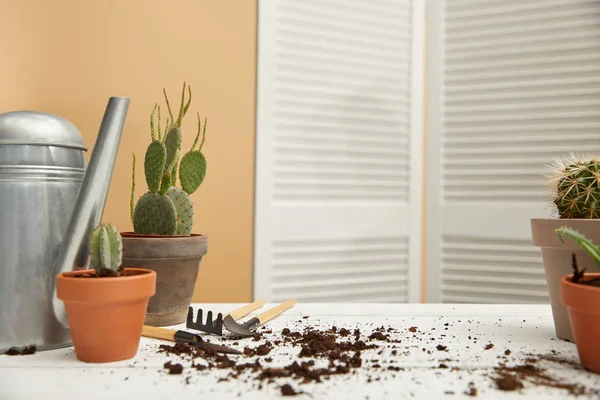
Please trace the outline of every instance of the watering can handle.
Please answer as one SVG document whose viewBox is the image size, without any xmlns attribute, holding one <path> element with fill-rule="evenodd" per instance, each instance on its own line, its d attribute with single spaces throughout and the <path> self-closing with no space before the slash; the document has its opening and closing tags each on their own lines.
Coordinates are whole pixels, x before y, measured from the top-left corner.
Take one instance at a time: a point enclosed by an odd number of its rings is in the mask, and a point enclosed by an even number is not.
<svg viewBox="0 0 600 400">
<path fill-rule="evenodd" d="M 101 124 L 98 136 L 82 181 L 74 208 L 65 232 L 63 241 L 53 266 L 52 281 L 60 273 L 87 267 L 89 252 L 88 239 L 92 229 L 100 223 L 104 209 L 125 122 L 130 100 L 124 97 L 110 97 Z M 56 297 L 56 286 L 54 282 L 53 299 L 53 306 L 55 317 L 63 326 L 67 327 L 66 315 L 63 303 Z"/>
</svg>

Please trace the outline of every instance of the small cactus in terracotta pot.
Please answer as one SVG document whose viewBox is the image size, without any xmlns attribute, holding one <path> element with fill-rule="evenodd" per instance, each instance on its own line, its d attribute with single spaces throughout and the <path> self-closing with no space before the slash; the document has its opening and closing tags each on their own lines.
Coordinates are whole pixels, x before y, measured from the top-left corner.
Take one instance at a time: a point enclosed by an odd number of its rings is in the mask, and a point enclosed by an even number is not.
<svg viewBox="0 0 600 400">
<path fill-rule="evenodd" d="M 124 249 L 123 264 L 127 267 L 145 266 L 157 272 L 157 294 L 150 300 L 146 320 L 147 325 L 158 326 L 173 325 L 183 322 L 192 299 L 201 260 L 207 251 L 207 236 L 192 233 L 195 211 L 191 196 L 203 183 L 207 169 L 207 161 L 202 151 L 206 132 L 206 117 L 203 125 L 199 114 L 197 114 L 197 128 L 192 145 L 186 150 L 182 150 L 183 134 L 183 122 L 191 104 L 192 89 L 184 81 L 177 117 L 173 114 L 165 88 L 163 92 L 169 115 L 163 130 L 160 117 L 161 106 L 156 102 L 150 116 L 150 143 L 147 147 L 144 159 L 144 173 L 148 190 L 135 201 L 135 175 L 136 157 L 133 153 L 133 171 L 130 210 L 133 232 L 122 232 Z M 176 186 L 179 179 L 180 187 Z"/>
<path fill-rule="evenodd" d="M 57 297 L 64 302 L 70 331 L 77 358 L 82 361 L 96 363 L 118 361 L 134 357 L 137 352 L 144 322 L 145 315 L 149 300 L 155 293 L 156 273 L 152 270 L 140 268 L 122 268 L 122 239 L 117 229 L 110 224 L 97 226 L 92 232 L 89 239 L 90 251 L 90 269 L 62 273 L 56 277 Z"/>
<path fill-rule="evenodd" d="M 595 373 L 600 373 L 600 348 L 597 343 L 600 336 L 600 273 L 585 274 L 587 266 L 579 270 L 576 254 L 572 254 L 572 264 L 573 274 L 565 275 L 561 280 L 560 292 L 562 302 L 567 306 L 571 325 L 581 364 L 588 370 Z M 560 240 L 564 241 L 566 235 L 583 248 L 596 265 L 600 266 L 600 248 L 584 235 L 570 228 L 564 226 L 557 229 Z"/>
<path fill-rule="evenodd" d="M 549 199 L 552 212 L 548 218 L 531 218 L 531 224 L 533 244 L 541 248 L 542 257 L 553 316 L 556 334 L 558 338 L 570 341 L 574 341 L 567 308 L 562 304 L 559 292 L 562 278 L 570 272 L 570 267 L 572 254 L 576 254 L 577 259 L 588 266 L 590 272 L 600 272 L 600 266 L 596 265 L 583 248 L 573 241 L 561 241 L 555 232 L 559 227 L 566 226 L 585 235 L 595 242 L 600 243 L 600 158 L 592 154 L 577 156 L 572 153 L 565 157 L 557 158 L 549 167 L 549 172 L 546 176 L 549 190 Z"/>
</svg>

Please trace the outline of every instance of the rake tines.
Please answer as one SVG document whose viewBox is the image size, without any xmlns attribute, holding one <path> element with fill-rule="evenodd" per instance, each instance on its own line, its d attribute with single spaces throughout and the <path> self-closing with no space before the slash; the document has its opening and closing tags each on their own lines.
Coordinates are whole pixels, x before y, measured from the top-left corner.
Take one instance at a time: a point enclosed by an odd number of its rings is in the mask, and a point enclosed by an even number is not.
<svg viewBox="0 0 600 400">
<path fill-rule="evenodd" d="M 207 311 L 207 320 L 205 324 L 203 321 L 203 310 L 201 309 L 198 310 L 195 323 L 193 320 L 193 308 L 189 307 L 188 311 L 187 320 L 186 324 L 187 328 L 215 334 L 222 335 L 222 314 L 218 313 L 217 317 L 213 322 L 213 315 L 212 311 Z"/>
</svg>

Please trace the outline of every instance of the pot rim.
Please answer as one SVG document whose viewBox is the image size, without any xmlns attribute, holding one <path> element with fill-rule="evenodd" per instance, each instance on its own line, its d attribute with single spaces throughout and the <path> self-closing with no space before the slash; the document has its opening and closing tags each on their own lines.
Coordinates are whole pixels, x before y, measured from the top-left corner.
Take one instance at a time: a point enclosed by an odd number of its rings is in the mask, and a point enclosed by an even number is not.
<svg viewBox="0 0 600 400">
<path fill-rule="evenodd" d="M 543 249 L 547 248 L 578 252 L 584 251 L 581 246 L 569 237 L 565 237 L 565 243 L 562 242 L 555 230 L 562 226 L 566 226 L 579 231 L 594 240 L 598 240 L 600 232 L 598 228 L 600 224 L 600 219 L 572 219 L 550 218 L 531 218 L 530 223 L 531 237 L 533 245 Z"/>
<path fill-rule="evenodd" d="M 568 308 L 572 308 L 595 314 L 600 313 L 600 291 L 600 287 L 576 284 L 570 281 L 572 274 L 568 274 L 563 276 L 560 281 L 560 296 L 562 303 L 566 305 Z M 600 278 L 600 273 L 586 273 L 583 278 L 583 280 L 598 278 Z"/>
<path fill-rule="evenodd" d="M 561 284 L 562 284 L 579 289 L 594 291 L 600 291 L 600 287 L 593 286 L 587 285 L 581 285 L 573 282 L 569 279 L 574 275 L 569 274 L 565 275 L 561 278 Z M 583 280 L 590 280 L 596 278 L 600 278 L 600 273 L 596 272 L 597 273 L 587 273 L 587 271 L 584 275 Z"/>
<path fill-rule="evenodd" d="M 192 233 L 188 236 L 180 235 L 169 235 L 147 234 L 138 234 L 134 232 L 128 231 L 119 232 L 123 238 L 142 239 L 184 239 L 203 238 L 207 238 L 207 235 L 196 233 Z"/>
<path fill-rule="evenodd" d="M 56 294 L 58 298 L 64 302 L 74 302 L 92 304 L 118 303 L 152 297 L 156 291 L 156 282 L 157 276 L 156 272 L 150 269 L 140 268 L 125 268 L 125 270 L 140 272 L 133 276 L 104 277 L 96 279 L 77 278 L 74 276 L 90 272 L 90 269 L 75 271 L 70 271 L 61 273 L 56 276 Z"/>
<path fill-rule="evenodd" d="M 138 274 L 131 276 L 102 277 L 100 280 L 90 280 L 92 281 L 103 282 L 119 280 L 119 281 L 126 280 L 131 280 L 144 279 L 148 276 L 156 273 L 154 270 L 147 268 L 135 268 L 124 268 L 123 271 L 133 271 L 138 272 Z M 83 270 L 69 271 L 60 273 L 57 277 L 62 279 L 75 280 L 75 276 L 80 275 L 94 270 L 92 268 L 82 269 Z M 77 279 L 77 281 L 91 282 L 87 279 Z"/>
</svg>

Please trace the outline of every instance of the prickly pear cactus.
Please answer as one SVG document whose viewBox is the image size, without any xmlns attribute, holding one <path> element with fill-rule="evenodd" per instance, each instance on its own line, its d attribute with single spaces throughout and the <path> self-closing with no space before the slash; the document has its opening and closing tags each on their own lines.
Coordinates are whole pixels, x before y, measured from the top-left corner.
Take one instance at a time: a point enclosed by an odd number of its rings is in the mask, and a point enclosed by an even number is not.
<svg viewBox="0 0 600 400">
<path fill-rule="evenodd" d="M 186 154 L 182 159 L 180 165 L 180 179 L 183 190 L 190 194 L 195 192 L 204 180 L 206 173 L 207 164 L 204 155 L 199 151 L 193 151 Z"/>
<path fill-rule="evenodd" d="M 169 113 L 163 135 L 161 131 L 160 112 L 160 106 L 155 105 L 150 118 L 152 141 L 147 149 L 144 165 L 144 169 L 148 191 L 135 202 L 135 153 L 133 157 L 133 167 L 132 190 L 130 202 L 130 211 L 135 233 L 146 234 L 189 236 L 193 227 L 194 208 L 193 203 L 189 195 L 195 192 L 203 182 L 206 175 L 207 163 L 205 156 L 201 151 L 205 140 L 206 126 L 205 118 L 204 130 L 198 113 L 198 131 L 191 149 L 180 158 L 183 135 L 182 123 L 191 103 L 191 88 L 187 86 L 189 96 L 186 103 L 186 84 L 184 81 L 181 97 L 181 102 L 177 118 L 174 118 L 165 88 L 163 92 Z M 158 129 L 156 130 L 154 117 L 158 111 Z M 176 187 L 178 171 L 182 189 Z M 202 132 L 202 140 L 198 148 L 195 148 Z"/>
<path fill-rule="evenodd" d="M 600 158 L 591 155 L 580 158 L 576 158 L 573 153 L 569 157 L 562 159 L 556 159 L 551 168 L 552 173 L 548 176 L 553 195 L 553 202 L 558 211 L 560 218 L 569 219 L 575 218 L 586 219 L 595 219 L 600 218 Z"/>
<path fill-rule="evenodd" d="M 109 223 L 108 225 L 100 225 L 95 228 L 90 235 L 89 244 L 90 249 L 91 265 L 98 273 L 105 269 L 113 271 L 117 275 L 119 275 L 122 258 L 122 239 L 118 229 Z"/>
<path fill-rule="evenodd" d="M 180 179 L 182 187 L 188 194 L 194 193 L 202 183 L 206 175 L 207 167 L 207 162 L 205 156 L 201 151 L 205 141 L 206 119 L 203 130 L 199 114 L 198 117 L 198 133 L 190 151 L 183 156 L 180 165 Z M 199 139 L 202 130 L 202 140 L 199 146 L 198 150 L 194 150 Z"/>
<path fill-rule="evenodd" d="M 166 195 L 171 199 L 177 211 L 177 222 L 176 235 L 183 236 L 190 236 L 193 224 L 194 210 L 193 203 L 189 195 L 183 190 L 176 187 L 170 187 Z"/>
<path fill-rule="evenodd" d="M 167 157 L 166 162 L 163 173 L 166 173 L 170 165 L 175 164 L 179 161 L 178 157 L 181 146 L 182 136 L 182 131 L 180 127 L 172 127 L 166 135 L 165 144 L 167 151 Z M 176 184 L 176 168 L 172 168 L 172 171 L 170 175 L 172 185 Z"/>
<path fill-rule="evenodd" d="M 163 174 L 163 170 L 166 166 L 167 154 L 167 149 L 163 143 L 155 140 L 149 146 L 146 152 L 144 168 L 145 172 L 146 181 L 150 192 L 158 192 L 160 188 Z"/>
<path fill-rule="evenodd" d="M 174 235 L 177 227 L 177 212 L 175 206 L 171 200 L 166 194 L 154 193 L 149 192 L 141 196 L 136 205 L 133 218 L 134 232 L 141 234 Z"/>
</svg>

